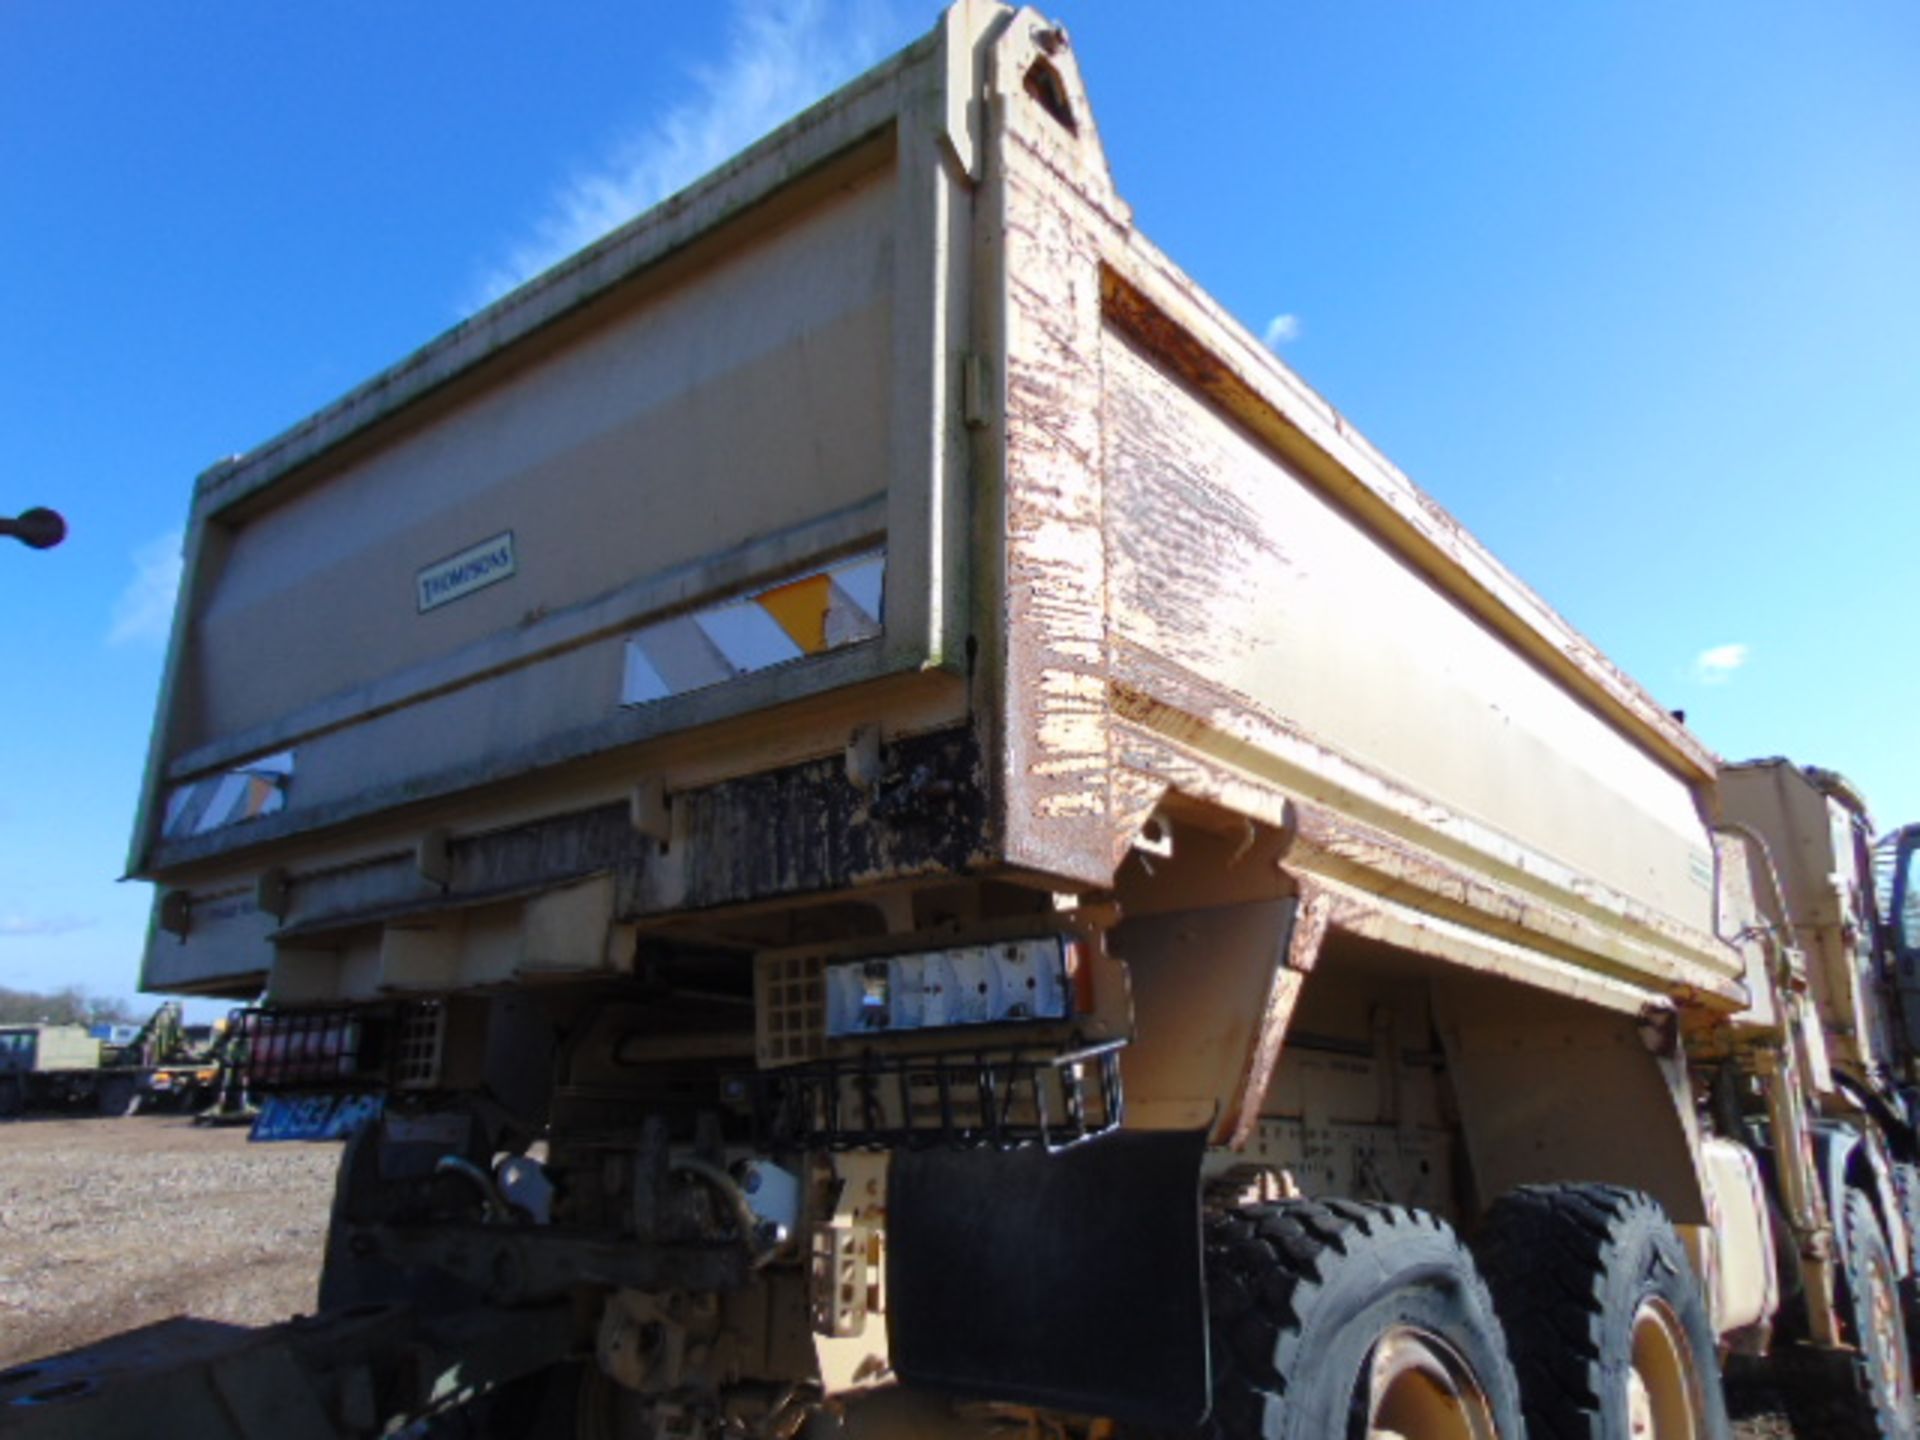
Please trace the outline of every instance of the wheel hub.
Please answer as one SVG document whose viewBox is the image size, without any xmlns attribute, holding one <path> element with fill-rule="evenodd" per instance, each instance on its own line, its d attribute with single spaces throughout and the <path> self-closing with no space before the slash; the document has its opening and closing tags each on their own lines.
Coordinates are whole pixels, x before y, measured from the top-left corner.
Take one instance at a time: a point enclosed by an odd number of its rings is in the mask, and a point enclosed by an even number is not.
<svg viewBox="0 0 1920 1440">
<path fill-rule="evenodd" d="M 1628 1433 L 1635 1440 L 1696 1440 L 1702 1433 L 1703 1405 L 1693 1353 L 1675 1312 L 1664 1300 L 1650 1296 L 1636 1309 L 1631 1334 L 1631 1362 L 1627 1380 Z"/>
<path fill-rule="evenodd" d="M 1370 1356 L 1367 1380 L 1368 1399 L 1366 1440 L 1499 1440 L 1489 1400 L 1467 1364 L 1453 1348 L 1433 1333 L 1410 1326 L 1395 1326 L 1381 1336 Z"/>
<path fill-rule="evenodd" d="M 1905 1414 L 1911 1403 L 1909 1368 L 1899 1362 L 1905 1353 L 1906 1339 L 1894 1278 L 1881 1256 L 1874 1256 L 1866 1268 L 1867 1305 L 1870 1333 L 1864 1340 L 1876 1353 L 1872 1371 L 1878 1382 L 1884 1404 L 1893 1414 Z"/>
</svg>

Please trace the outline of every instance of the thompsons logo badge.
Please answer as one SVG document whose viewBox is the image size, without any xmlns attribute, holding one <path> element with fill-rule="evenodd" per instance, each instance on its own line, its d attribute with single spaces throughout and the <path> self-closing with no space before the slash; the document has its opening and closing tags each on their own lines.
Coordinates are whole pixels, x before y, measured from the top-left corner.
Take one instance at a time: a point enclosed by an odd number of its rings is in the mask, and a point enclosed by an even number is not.
<svg viewBox="0 0 1920 1440">
<path fill-rule="evenodd" d="M 482 542 L 421 570 L 416 577 L 417 609 L 421 614 L 513 576 L 516 569 L 513 535 L 508 532 Z"/>
</svg>

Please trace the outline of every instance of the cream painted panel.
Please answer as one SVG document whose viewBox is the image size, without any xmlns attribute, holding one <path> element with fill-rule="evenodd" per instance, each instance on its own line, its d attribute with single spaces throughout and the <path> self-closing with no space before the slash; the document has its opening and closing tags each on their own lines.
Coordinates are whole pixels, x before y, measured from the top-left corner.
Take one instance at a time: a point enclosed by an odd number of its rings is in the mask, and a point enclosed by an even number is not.
<svg viewBox="0 0 1920 1440">
<path fill-rule="evenodd" d="M 1705 834 L 1686 785 L 1562 688 L 1261 445 L 1109 329 L 1103 340 L 1110 602 L 1115 635 L 1233 690 L 1306 735 L 1451 810 L 1704 933 L 1712 933 L 1711 863 Z"/>
<path fill-rule="evenodd" d="M 198 722 L 181 747 L 212 740 L 618 585 L 823 513 L 886 489 L 894 184 L 885 172 L 588 333 L 245 523 L 200 617 L 191 654 L 198 678 Z M 428 613 L 416 614 L 414 580 L 420 569 L 507 530 L 515 536 L 517 574 Z"/>
<path fill-rule="evenodd" d="M 537 663 L 361 721 L 301 745 L 289 808 L 317 809 L 412 780 L 526 751 L 544 738 L 565 734 L 613 715 L 618 701 L 621 641 L 616 636 L 549 657 Z"/>
</svg>

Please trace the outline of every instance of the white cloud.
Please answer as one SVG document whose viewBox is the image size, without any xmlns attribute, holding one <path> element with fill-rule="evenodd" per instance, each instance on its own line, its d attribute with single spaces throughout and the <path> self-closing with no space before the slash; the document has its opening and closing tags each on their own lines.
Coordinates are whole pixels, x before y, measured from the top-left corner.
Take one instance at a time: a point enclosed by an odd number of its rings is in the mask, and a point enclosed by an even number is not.
<svg viewBox="0 0 1920 1440">
<path fill-rule="evenodd" d="M 1268 322 L 1262 333 L 1262 341 L 1268 348 L 1276 350 L 1281 346 L 1298 338 L 1302 332 L 1302 325 L 1298 316 L 1290 313 L 1278 313 Z"/>
<path fill-rule="evenodd" d="M 72 916 L 44 917 L 36 918 L 13 913 L 0 913 L 0 939 L 17 938 L 43 938 L 61 935 L 88 928 L 93 922 L 89 920 Z"/>
<path fill-rule="evenodd" d="M 1734 673 L 1746 664 L 1750 656 L 1750 647 L 1742 643 L 1731 643 L 1708 648 L 1695 657 L 1692 668 L 1693 678 L 1704 684 L 1722 684 L 1729 680 Z"/>
<path fill-rule="evenodd" d="M 734 0 L 724 56 L 716 63 L 689 66 L 690 93 L 636 133 L 611 146 L 605 159 L 574 174 L 559 188 L 530 234 L 487 271 L 480 283 L 474 308 L 489 303 L 679 190 L 856 75 L 911 36 L 893 0 Z"/>
<path fill-rule="evenodd" d="M 181 575 L 183 534 L 178 528 L 145 543 L 132 553 L 134 574 L 115 602 L 107 641 L 116 645 L 137 642 L 164 642 L 168 636 Z"/>
</svg>

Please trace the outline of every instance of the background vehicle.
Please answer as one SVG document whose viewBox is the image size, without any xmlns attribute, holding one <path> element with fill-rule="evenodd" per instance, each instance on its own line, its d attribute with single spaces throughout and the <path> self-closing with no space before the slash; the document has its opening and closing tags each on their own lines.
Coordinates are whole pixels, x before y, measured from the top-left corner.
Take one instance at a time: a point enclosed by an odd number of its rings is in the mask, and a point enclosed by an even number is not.
<svg viewBox="0 0 1920 1440">
<path fill-rule="evenodd" d="M 10 1119 L 28 1110 L 90 1107 L 111 1115 L 127 1114 L 133 1108 L 143 1072 L 137 1061 L 138 1052 L 108 1046 L 77 1024 L 21 1024 L 0 1026 L 0 1119 Z"/>
<path fill-rule="evenodd" d="M 168 1036 L 170 1043 L 157 1049 L 157 1061 L 143 1074 L 137 1110 L 200 1113 L 214 1105 L 231 1086 L 228 1073 L 233 1060 L 231 1020 L 223 1020 L 208 1026 L 179 1026 Z"/>
<path fill-rule="evenodd" d="M 84 1026 L 77 1024 L 36 1024 L 0 1025 L 0 1118 L 11 1118 L 24 1110 L 89 1106 L 106 1115 L 126 1115 L 137 1109 L 150 1094 L 156 1066 L 189 1059 L 195 1049 L 182 1026 L 182 1008 L 178 1001 L 165 1001 L 140 1026 Z"/>
<path fill-rule="evenodd" d="M 472 1396 L 485 1433 L 958 1435 L 1121 1424 L 1232 1435 L 1451 1435 L 1721 1433 L 1720 1353 L 1774 1356 L 1819 1435 L 1911 1433 L 1908 1051 L 1873 893 L 1864 806 L 1838 778 L 1778 763 L 1724 768 L 1143 239 L 1112 184 L 1068 39 L 1035 13 L 960 4 L 922 41 L 697 185 L 275 441 L 204 475 L 131 869 L 160 883 L 149 987 L 267 1001 L 244 1022 L 248 1077 L 275 1135 L 348 1129 L 317 1321 L 195 1352 L 131 1381 L 98 1361 L 83 1413 L 157 1416 L 161 1390 L 215 1381 L 240 1434 L 270 1373 L 276 1422 L 354 1433 Z M 74 1424 L 53 1396 L 14 1426 Z"/>
</svg>

